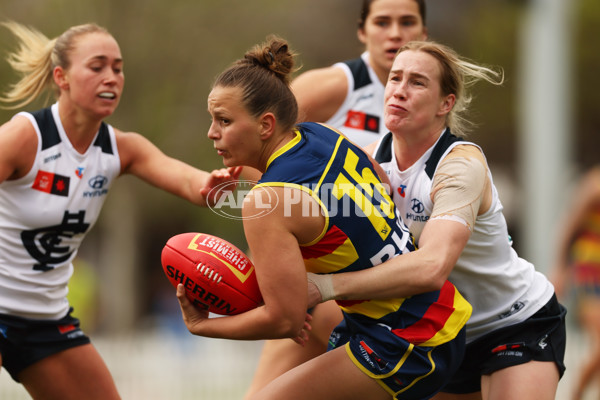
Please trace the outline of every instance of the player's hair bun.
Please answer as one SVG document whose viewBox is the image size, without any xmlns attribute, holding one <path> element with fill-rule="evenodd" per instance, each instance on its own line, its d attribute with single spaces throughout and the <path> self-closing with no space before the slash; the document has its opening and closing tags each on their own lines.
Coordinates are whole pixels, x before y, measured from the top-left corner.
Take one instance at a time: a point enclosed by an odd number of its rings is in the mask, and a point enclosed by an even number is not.
<svg viewBox="0 0 600 400">
<path fill-rule="evenodd" d="M 254 46 L 251 50 L 247 51 L 244 56 L 236 61 L 216 78 L 212 88 L 217 86 L 239 88 L 241 89 L 241 101 L 251 116 L 257 117 L 266 112 L 273 112 L 282 131 L 287 132 L 292 130 L 298 120 L 298 107 L 296 99 L 290 87 L 291 77 L 294 67 L 294 54 L 284 39 L 272 35 L 267 37 L 265 42 Z"/>
<path fill-rule="evenodd" d="M 285 40 L 275 36 L 269 36 L 266 42 L 255 46 L 245 54 L 244 59 L 254 64 L 267 69 L 272 72 L 286 83 L 289 83 L 291 74 L 294 70 L 294 53 L 290 51 L 288 44 Z"/>
</svg>

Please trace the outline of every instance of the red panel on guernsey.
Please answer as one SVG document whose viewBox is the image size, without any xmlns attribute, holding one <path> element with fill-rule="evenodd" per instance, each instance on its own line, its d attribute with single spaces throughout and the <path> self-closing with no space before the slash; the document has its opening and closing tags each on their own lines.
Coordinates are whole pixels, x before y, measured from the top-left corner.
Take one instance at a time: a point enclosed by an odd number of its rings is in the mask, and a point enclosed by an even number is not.
<svg viewBox="0 0 600 400">
<path fill-rule="evenodd" d="M 334 253 L 337 248 L 345 243 L 348 238 L 348 236 L 336 226 L 332 226 L 322 239 L 317 243 L 308 247 L 301 247 L 301 253 L 304 259 L 318 258 L 324 256 Z"/>
<path fill-rule="evenodd" d="M 442 329 L 449 318 L 455 310 L 454 306 L 455 288 L 450 282 L 446 281 L 444 285 L 440 291 L 440 295 L 437 302 L 431 305 L 427 310 L 421 319 L 414 324 L 404 329 L 395 329 L 391 331 L 401 337 L 414 344 L 424 343 L 430 339 Z"/>
</svg>

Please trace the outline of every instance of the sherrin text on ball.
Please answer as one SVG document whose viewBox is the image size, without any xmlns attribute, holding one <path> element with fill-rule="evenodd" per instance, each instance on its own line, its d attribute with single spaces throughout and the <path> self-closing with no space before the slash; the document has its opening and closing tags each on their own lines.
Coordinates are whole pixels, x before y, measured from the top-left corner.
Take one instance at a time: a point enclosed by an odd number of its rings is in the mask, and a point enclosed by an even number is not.
<svg viewBox="0 0 600 400">
<path fill-rule="evenodd" d="M 234 245 L 225 240 L 215 236 L 202 233 L 189 232 L 176 235 L 169 239 L 163 249 L 161 256 L 161 260 L 164 272 L 168 279 L 174 287 L 181 283 L 185 287 L 187 296 L 193 304 L 199 307 L 208 309 L 212 313 L 223 315 L 231 315 L 240 313 L 256 307 L 262 303 L 262 297 L 259 290 L 254 267 L 250 259 Z"/>
</svg>

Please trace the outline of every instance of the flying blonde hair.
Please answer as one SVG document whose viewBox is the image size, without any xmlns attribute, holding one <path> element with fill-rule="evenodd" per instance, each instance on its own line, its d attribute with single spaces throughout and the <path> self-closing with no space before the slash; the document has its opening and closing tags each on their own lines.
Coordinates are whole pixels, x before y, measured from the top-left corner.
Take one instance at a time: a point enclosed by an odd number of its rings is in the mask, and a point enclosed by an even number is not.
<svg viewBox="0 0 600 400">
<path fill-rule="evenodd" d="M 496 85 L 501 85 L 504 80 L 504 74 L 502 69 L 495 69 L 477 64 L 459 56 L 454 50 L 447 46 L 431 41 L 414 41 L 408 43 L 399 50 L 397 54 L 410 50 L 429 54 L 437 60 L 440 67 L 440 84 L 442 95 L 446 96 L 453 93 L 456 97 L 456 101 L 454 107 L 447 116 L 446 124 L 454 135 L 464 137 L 473 128 L 474 124 L 464 116 L 468 111 L 472 98 L 469 88 L 477 82 L 483 80 Z"/>
<path fill-rule="evenodd" d="M 58 98 L 59 90 L 54 83 L 53 74 L 54 67 L 59 66 L 66 70 L 70 65 L 69 53 L 74 49 L 76 37 L 90 33 L 104 33 L 109 34 L 106 29 L 92 23 L 74 26 L 70 28 L 56 38 L 50 39 L 36 29 L 11 21 L 7 21 L 0 24 L 5 27 L 18 39 L 18 49 L 8 54 L 6 59 L 9 64 L 21 77 L 19 81 L 10 85 L 8 90 L 0 97 L 0 102 L 5 103 L 1 108 L 8 109 L 14 109 L 22 107 L 32 102 L 39 97 L 48 89 L 54 89 L 54 95 Z"/>
</svg>

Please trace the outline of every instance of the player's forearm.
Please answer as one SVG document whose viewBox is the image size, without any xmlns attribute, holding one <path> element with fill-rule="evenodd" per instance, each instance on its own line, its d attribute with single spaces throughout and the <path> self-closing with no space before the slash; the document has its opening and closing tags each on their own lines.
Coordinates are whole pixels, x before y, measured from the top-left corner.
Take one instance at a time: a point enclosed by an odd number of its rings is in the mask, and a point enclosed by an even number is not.
<svg viewBox="0 0 600 400">
<path fill-rule="evenodd" d="M 289 320 L 285 318 L 274 319 L 268 316 L 266 308 L 262 306 L 238 315 L 212 318 L 204 320 L 196 329 L 190 330 L 193 334 L 200 336 L 215 338 L 235 340 L 255 340 L 272 339 L 291 338 L 296 336 L 301 329 L 303 321 L 298 322 Z"/>
<path fill-rule="evenodd" d="M 336 300 L 388 299 L 406 297 L 421 293 L 439 289 L 443 284 L 446 278 L 446 274 L 436 260 L 425 257 L 418 251 L 398 256 L 384 263 L 369 269 L 360 271 L 336 274 L 331 277 Z"/>
<path fill-rule="evenodd" d="M 354 300 L 400 298 L 440 289 L 448 278 L 469 238 L 470 232 L 464 225 L 454 221 L 434 220 L 427 223 L 420 237 L 419 249 L 406 254 L 402 254 L 374 267 L 356 272 L 336 274 L 331 278 L 336 300 Z"/>
</svg>

